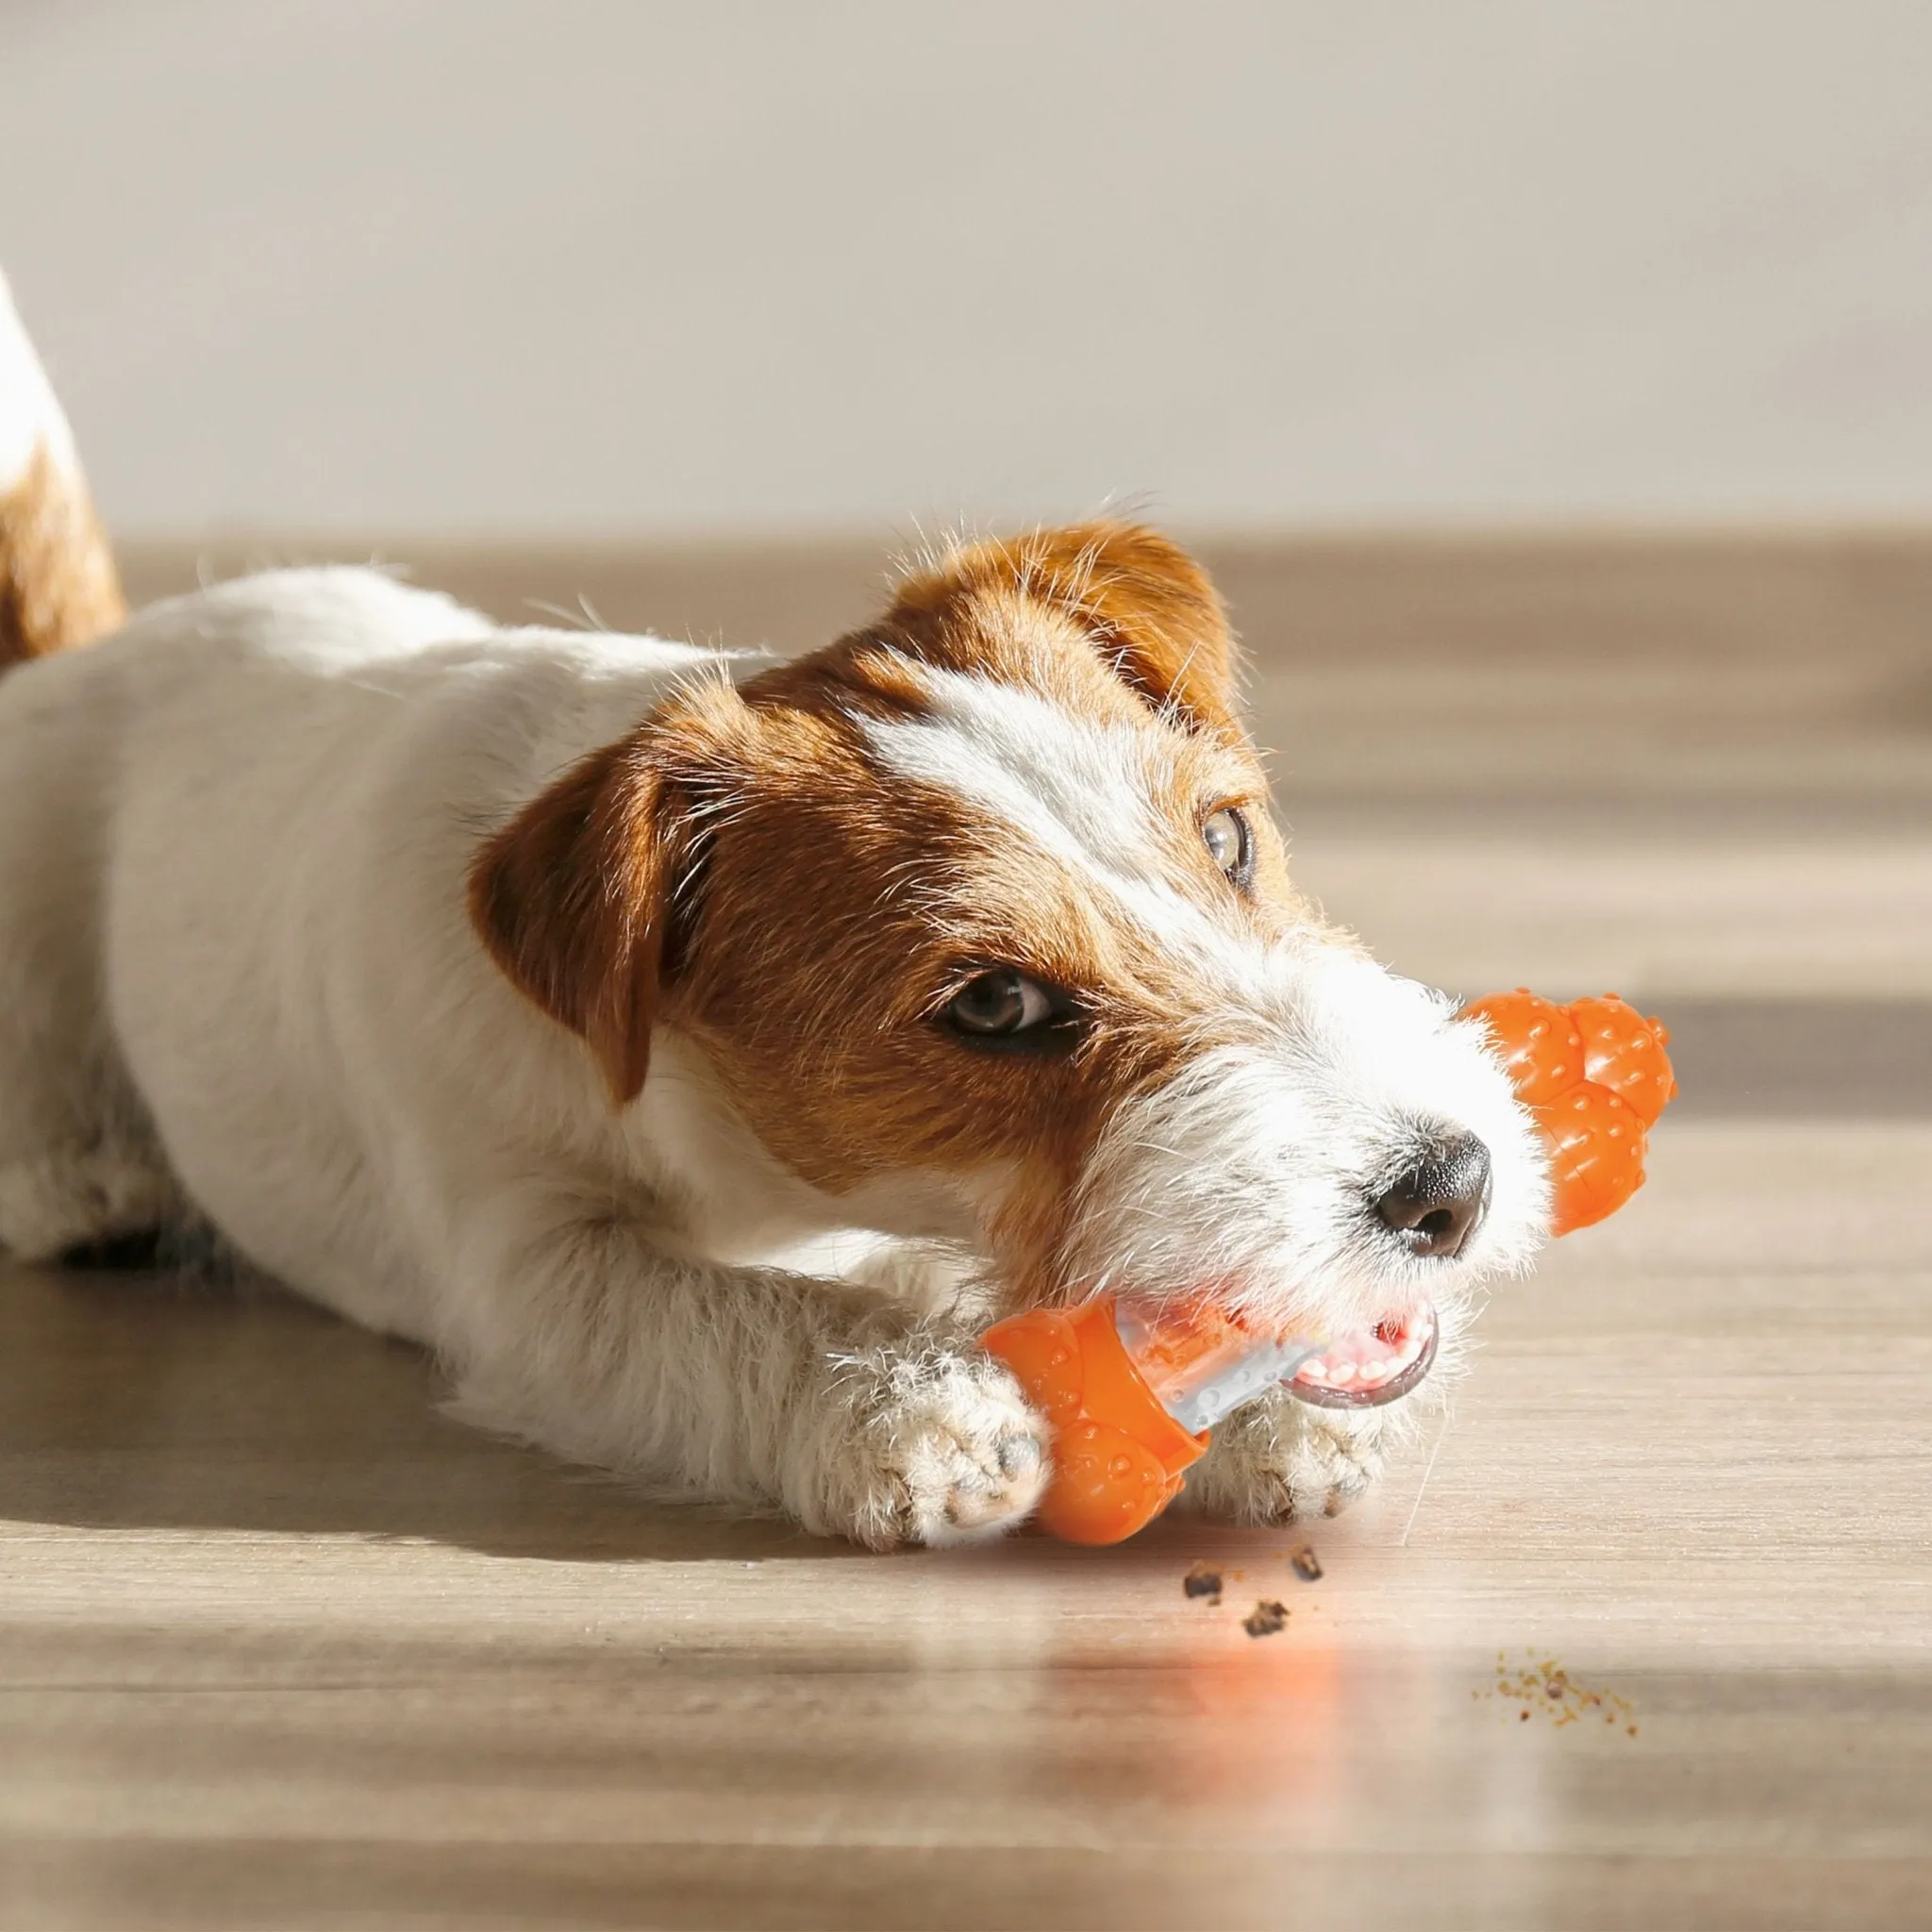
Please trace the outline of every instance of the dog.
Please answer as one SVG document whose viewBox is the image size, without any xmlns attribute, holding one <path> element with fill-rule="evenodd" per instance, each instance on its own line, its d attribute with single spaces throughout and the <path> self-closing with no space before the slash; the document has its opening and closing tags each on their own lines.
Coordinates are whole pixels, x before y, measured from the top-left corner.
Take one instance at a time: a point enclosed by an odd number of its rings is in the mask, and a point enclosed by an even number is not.
<svg viewBox="0 0 1932 1932">
<path fill-rule="evenodd" d="M 1482 1035 L 1441 995 L 1393 975 L 1297 894 L 1239 706 L 1237 648 L 1216 591 L 1185 552 L 1151 529 L 1108 520 L 949 547 L 908 571 L 877 621 L 795 661 L 746 658 L 653 638 L 510 627 L 367 568 L 277 570 L 154 605 L 122 625 L 109 560 L 58 406 L 8 307 L 0 304 L 0 1234 L 26 1262 L 142 1231 L 207 1228 L 250 1267 L 358 1322 L 436 1352 L 463 1417 L 656 1491 L 770 1511 L 874 1548 L 979 1539 L 1023 1523 L 1049 1475 L 1048 1429 L 975 1337 L 1000 1315 L 1108 1290 L 1215 1295 L 1244 1318 L 1324 1335 L 1373 1382 L 1374 1336 L 1440 1335 L 1436 1373 L 1380 1407 L 1317 1407 L 1282 1389 L 1232 1416 L 1191 1475 L 1183 1506 L 1249 1524 L 1333 1511 L 1360 1491 L 1454 1357 L 1477 1283 L 1527 1263 L 1548 1221 L 1547 1178 L 1535 1133 Z"/>
</svg>

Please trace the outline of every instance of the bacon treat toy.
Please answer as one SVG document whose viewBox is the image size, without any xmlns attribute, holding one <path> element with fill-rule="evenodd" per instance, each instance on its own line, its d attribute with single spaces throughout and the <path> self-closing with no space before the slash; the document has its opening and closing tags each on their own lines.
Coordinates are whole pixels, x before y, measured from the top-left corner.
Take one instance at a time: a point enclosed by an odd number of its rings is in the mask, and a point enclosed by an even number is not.
<svg viewBox="0 0 1932 1932">
<path fill-rule="evenodd" d="M 1297 1398 L 1329 1407 L 1375 1406 L 1402 1396 L 1427 1374 L 1438 1342 L 1433 1318 L 1424 1313 L 1337 1344 L 1323 1337 L 1261 1333 L 1243 1325 L 1205 1296 L 1192 1301 L 1102 1294 L 1074 1308 L 1036 1308 L 998 1324 L 984 1336 L 985 1347 L 1007 1363 L 1054 1429 L 1054 1478 L 1037 1512 L 1041 1525 L 1066 1541 L 1097 1544 L 1123 1541 L 1161 1512 L 1182 1486 L 1185 1471 L 1206 1452 L 1212 1427 L 1237 1407 L 1282 1381 Z M 1520 989 L 1471 1002 L 1462 1017 L 1486 1027 L 1520 1099 L 1541 1127 L 1551 1163 L 1553 1236 L 1591 1225 L 1621 1208 L 1643 1182 L 1647 1131 L 1677 1091 L 1664 1027 L 1610 993 L 1560 1005 Z"/>
</svg>

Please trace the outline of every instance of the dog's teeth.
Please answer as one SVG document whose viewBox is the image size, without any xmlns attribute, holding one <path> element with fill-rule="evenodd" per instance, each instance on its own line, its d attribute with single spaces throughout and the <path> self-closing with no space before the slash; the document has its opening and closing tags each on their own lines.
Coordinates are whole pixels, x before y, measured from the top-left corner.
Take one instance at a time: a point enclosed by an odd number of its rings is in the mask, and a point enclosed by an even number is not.
<svg viewBox="0 0 1932 1932">
<path fill-rule="evenodd" d="M 1346 1362 L 1342 1362 L 1335 1365 L 1329 1373 L 1328 1379 L 1332 1382 L 1340 1384 L 1355 1379 L 1357 1371 L 1354 1365 Z"/>
<path fill-rule="evenodd" d="M 1298 1374 L 1314 1381 L 1324 1381 L 1327 1377 L 1328 1372 L 1325 1363 L 1318 1358 L 1304 1362 Z"/>
</svg>

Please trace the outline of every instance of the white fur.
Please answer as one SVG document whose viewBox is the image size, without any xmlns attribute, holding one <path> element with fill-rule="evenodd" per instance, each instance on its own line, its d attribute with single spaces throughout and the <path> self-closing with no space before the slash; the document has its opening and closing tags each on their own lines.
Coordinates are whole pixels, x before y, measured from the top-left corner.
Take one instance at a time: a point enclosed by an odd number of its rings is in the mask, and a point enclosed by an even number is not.
<svg viewBox="0 0 1932 1932">
<path fill-rule="evenodd" d="M 1445 999 L 1313 936 L 1270 948 L 1271 993 L 1246 1008 L 1246 1040 L 1202 1053 L 1172 1081 L 1115 1114 L 1087 1168 L 1073 1272 L 1093 1288 L 1166 1290 L 1212 1283 L 1257 1321 L 1319 1336 L 1369 1326 L 1425 1297 L 1447 1308 L 1487 1275 L 1525 1267 L 1548 1224 L 1546 1166 L 1534 1130 L 1475 1029 L 1454 1021 Z M 1490 1148 L 1492 1201 L 1467 1247 L 1453 1259 L 1414 1257 L 1386 1235 L 1370 1204 L 1413 1162 L 1420 1145 L 1445 1130 L 1474 1133 Z"/>
<path fill-rule="evenodd" d="M 980 676 L 908 665 L 908 674 L 924 688 L 931 710 L 921 720 L 864 719 L 866 736 L 883 764 L 909 779 L 942 788 L 990 813 L 1047 856 L 1073 868 L 1164 946 L 1186 948 L 1201 972 L 1215 974 L 1224 991 L 1238 996 L 1252 986 L 1253 949 L 1230 943 L 1225 928 L 1209 920 L 1168 879 L 1151 802 L 1166 774 L 1160 768 L 1161 739 L 1143 730 L 1073 716 L 1036 692 Z M 1248 774 L 1239 767 L 1230 773 L 1230 789 L 1241 788 Z"/>
<path fill-rule="evenodd" d="M 641 1099 L 615 1111 L 583 1045 L 514 992 L 470 929 L 462 886 L 478 842 L 579 757 L 618 738 L 715 656 L 655 640 L 512 630 L 367 570 L 279 572 L 152 608 L 113 639 L 0 678 L 0 1241 L 29 1257 L 173 1217 L 205 1216 L 250 1261 L 348 1316 L 440 1350 L 475 1419 L 669 1490 L 785 1508 L 807 1526 L 878 1544 L 983 1535 L 1023 1518 L 1044 1484 L 1044 1431 L 1006 1373 L 971 1345 L 983 1310 L 963 1289 L 959 1256 L 998 1204 L 1000 1175 L 894 1174 L 835 1203 L 781 1166 L 733 1112 L 695 1047 L 660 1028 Z M 1257 1306 L 1371 1320 L 1420 1288 L 1418 1265 L 1364 1238 L 1361 1193 L 1424 1121 L 1472 1127 L 1492 1146 L 1499 1204 L 1469 1261 L 1428 1275 L 1432 1291 L 1520 1259 L 1541 1208 L 1541 1180 L 1502 1075 L 1437 1002 L 1324 939 L 1271 950 L 1231 940 L 1161 879 L 1141 746 L 962 678 L 939 724 L 877 742 L 909 773 L 970 789 L 1201 964 L 1205 1002 L 1241 1001 L 1248 1032 L 1115 1122 L 1082 1185 L 1079 1245 L 1093 1281 L 1173 1287 L 1225 1268 Z M 1274 1406 L 1206 1463 L 1195 1494 L 1249 1516 L 1348 1490 L 1337 1442 L 1378 1430 Z M 853 1233 L 950 1243 L 940 1258 Z"/>
</svg>

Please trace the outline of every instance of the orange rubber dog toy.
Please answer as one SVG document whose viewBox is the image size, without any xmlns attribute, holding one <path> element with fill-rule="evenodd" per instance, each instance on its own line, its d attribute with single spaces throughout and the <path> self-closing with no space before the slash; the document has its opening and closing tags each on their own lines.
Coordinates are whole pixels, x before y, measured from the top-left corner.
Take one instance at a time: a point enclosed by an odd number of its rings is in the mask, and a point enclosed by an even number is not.
<svg viewBox="0 0 1932 1932">
<path fill-rule="evenodd" d="M 987 1332 L 982 1344 L 1012 1369 L 1030 1401 L 1053 1426 L 1054 1474 L 1036 1514 L 1041 1525 L 1062 1540 L 1097 1545 L 1124 1541 L 1163 1510 L 1181 1487 L 1184 1471 L 1207 1451 L 1208 1434 L 1189 1431 L 1164 1407 L 1120 1336 L 1113 1297 L 1103 1294 L 1072 1310 L 1040 1308 L 1010 1318 Z"/>
<path fill-rule="evenodd" d="M 1124 1541 L 1162 1511 L 1181 1487 L 1185 1470 L 1207 1451 L 1212 1424 L 1321 1354 L 1321 1338 L 1270 1337 L 1247 1329 L 1208 1300 L 1124 1303 L 1103 1294 L 1074 1309 L 1037 1308 L 989 1329 L 982 1344 L 1009 1367 L 1054 1428 L 1054 1477 L 1037 1513 L 1041 1525 L 1066 1541 L 1100 1545 Z M 1521 1102 L 1530 1109 L 1548 1143 L 1553 1185 L 1552 1234 L 1559 1236 L 1600 1221 L 1624 1205 L 1643 1182 L 1646 1132 L 1677 1091 L 1664 1028 L 1612 994 L 1558 1005 L 1521 989 L 1471 1003 L 1462 1016 L 1485 1024 Z M 1422 1377 L 1436 1346 L 1434 1324 L 1384 1340 L 1406 1373 L 1385 1379 L 1383 1400 Z M 1329 1388 L 1323 1400 L 1348 1402 Z"/>
<path fill-rule="evenodd" d="M 1531 1109 L 1550 1146 L 1554 1200 L 1551 1232 L 1557 1237 L 1601 1221 L 1624 1204 L 1643 1182 L 1647 1134 L 1677 1090 L 1667 1052 L 1668 1031 L 1657 1021 L 1644 1018 L 1614 993 L 1559 1006 L 1524 989 L 1471 1002 L 1463 1016 L 1486 1022 L 1521 1102 Z"/>
</svg>

